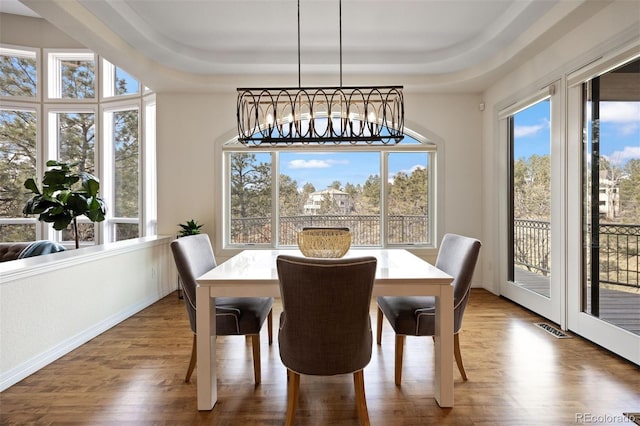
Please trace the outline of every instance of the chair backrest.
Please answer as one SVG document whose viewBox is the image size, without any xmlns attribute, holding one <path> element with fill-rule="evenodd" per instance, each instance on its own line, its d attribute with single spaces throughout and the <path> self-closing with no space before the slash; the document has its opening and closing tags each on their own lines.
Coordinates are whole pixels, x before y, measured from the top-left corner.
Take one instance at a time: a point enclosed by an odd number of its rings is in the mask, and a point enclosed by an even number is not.
<svg viewBox="0 0 640 426">
<path fill-rule="evenodd" d="M 192 331 L 196 333 L 196 289 L 196 279 L 208 271 L 216 267 L 216 262 L 210 240 L 207 234 L 198 234 L 179 238 L 171 242 L 170 245 L 183 288 L 183 298 L 188 314 Z"/>
<path fill-rule="evenodd" d="M 283 313 L 280 320 L 279 343 L 280 354 L 283 364 L 289 369 L 301 374 L 316 375 L 329 375 L 353 373 L 365 367 L 370 362 L 372 347 L 372 337 L 369 313 L 377 260 L 372 256 L 346 259 L 329 259 L 307 258 L 282 255 L 276 259 L 283 307 Z"/>
<path fill-rule="evenodd" d="M 453 277 L 454 297 L 454 332 L 458 332 L 461 328 L 464 311 L 468 303 L 472 278 L 480 250 L 481 244 L 477 239 L 453 234 L 445 234 L 442 240 L 435 266 Z"/>
</svg>

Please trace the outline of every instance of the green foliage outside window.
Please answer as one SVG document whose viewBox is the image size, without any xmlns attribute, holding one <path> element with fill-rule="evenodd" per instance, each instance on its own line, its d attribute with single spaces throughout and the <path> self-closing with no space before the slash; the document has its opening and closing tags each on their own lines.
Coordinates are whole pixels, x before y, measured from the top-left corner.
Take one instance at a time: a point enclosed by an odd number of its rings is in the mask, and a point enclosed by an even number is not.
<svg viewBox="0 0 640 426">
<path fill-rule="evenodd" d="M 279 173 L 278 204 L 277 210 L 279 225 L 278 245 L 294 244 L 296 231 L 306 226 L 344 226 L 352 228 L 356 245 L 373 246 L 380 244 L 380 210 L 382 195 L 381 177 L 376 174 L 370 175 L 364 183 L 332 181 L 327 188 L 318 188 L 308 182 L 301 186 L 291 176 Z M 234 244 L 272 244 L 271 153 L 260 154 L 233 152 L 230 156 L 231 231 L 230 242 Z M 389 243 L 424 243 L 428 241 L 428 172 L 427 167 L 428 157 L 427 153 L 395 153 L 394 155 L 412 155 L 417 162 L 426 165 L 407 172 L 397 172 L 387 184 L 389 193 L 386 199 L 388 203 Z M 358 154 L 353 155 L 352 160 L 359 160 Z"/>
<path fill-rule="evenodd" d="M 95 87 L 97 76 L 94 60 L 77 60 L 65 59 L 61 53 L 59 81 L 49 81 L 48 86 L 59 85 L 59 96 L 68 102 L 57 104 L 63 111 L 51 113 L 50 123 L 55 123 L 55 130 L 49 133 L 47 128 L 40 137 L 41 145 L 37 143 L 37 129 L 41 127 L 40 117 L 35 113 L 43 104 L 35 98 L 36 90 L 37 63 L 35 53 L 6 50 L 0 56 L 0 95 L 9 97 L 34 98 L 22 111 L 12 107 L 0 109 L 0 218 L 23 219 L 22 209 L 30 196 L 21 183 L 37 173 L 37 151 L 50 142 L 55 142 L 58 154 L 57 161 L 64 163 L 76 163 L 78 172 L 96 173 L 96 147 L 113 145 L 113 151 L 100 153 L 112 157 L 114 183 L 108 187 L 114 190 L 105 197 L 113 208 L 114 215 L 121 218 L 136 219 L 140 217 L 139 140 L 139 110 L 133 109 L 104 114 L 113 117 L 111 143 L 96 144 L 96 117 L 94 112 L 74 111 L 75 106 L 69 101 L 92 98 L 97 103 Z M 0 241 L 33 241 L 36 237 L 36 226 L 32 224 L 5 223 L 0 225 Z M 62 241 L 77 237 L 82 241 L 94 241 L 94 227 L 92 223 L 79 223 L 75 230 L 70 226 L 62 231 Z M 120 95 L 139 91 L 140 84 L 123 71 L 118 69 L 114 84 L 114 93 Z M 115 223 L 116 240 L 139 237 L 140 232 L 138 223 Z"/>
</svg>

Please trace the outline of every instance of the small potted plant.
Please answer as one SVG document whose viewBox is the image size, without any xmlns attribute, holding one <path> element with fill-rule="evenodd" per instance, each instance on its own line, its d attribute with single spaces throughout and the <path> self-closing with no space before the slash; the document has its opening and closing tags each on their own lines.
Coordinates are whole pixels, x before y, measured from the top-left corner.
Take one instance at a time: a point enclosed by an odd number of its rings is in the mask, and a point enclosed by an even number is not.
<svg viewBox="0 0 640 426">
<path fill-rule="evenodd" d="M 194 219 L 192 219 L 183 224 L 178 224 L 181 229 L 178 236 L 181 237 L 192 235 L 200 234 L 200 229 L 203 225 L 202 224 L 198 224 Z"/>
<path fill-rule="evenodd" d="M 76 217 L 82 215 L 86 216 L 91 222 L 100 222 L 105 220 L 106 210 L 106 205 L 103 199 L 98 196 L 99 188 L 99 180 L 91 174 L 86 172 L 75 172 L 70 169 L 78 164 L 76 162 L 71 164 L 49 159 L 45 166 L 52 168 L 44 172 L 42 183 L 42 190 L 39 189 L 35 178 L 29 178 L 24 183 L 24 187 L 36 195 L 27 201 L 23 209 L 24 215 L 35 214 L 39 215 L 38 220 L 53 224 L 54 229 L 60 231 L 66 229 L 71 223 L 73 228 L 76 249 L 79 248 L 79 242 Z"/>
</svg>

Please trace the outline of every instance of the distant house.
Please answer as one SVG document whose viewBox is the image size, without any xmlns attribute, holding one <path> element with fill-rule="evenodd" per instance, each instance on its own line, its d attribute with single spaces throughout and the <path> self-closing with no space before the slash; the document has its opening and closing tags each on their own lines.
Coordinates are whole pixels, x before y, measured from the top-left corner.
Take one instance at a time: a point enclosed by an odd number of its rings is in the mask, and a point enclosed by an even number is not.
<svg viewBox="0 0 640 426">
<path fill-rule="evenodd" d="M 311 193 L 308 197 L 303 208 L 305 214 L 314 215 L 319 214 L 323 205 L 323 202 L 329 204 L 332 213 L 344 214 L 348 214 L 351 212 L 353 205 L 350 195 L 347 193 L 334 188 L 329 188 L 324 190 Z"/>
<path fill-rule="evenodd" d="M 619 216 L 620 210 L 620 201 L 619 182 L 616 180 L 611 180 L 606 178 L 606 171 L 601 171 L 599 185 L 599 210 L 600 216 L 610 220 L 612 220 Z"/>
</svg>

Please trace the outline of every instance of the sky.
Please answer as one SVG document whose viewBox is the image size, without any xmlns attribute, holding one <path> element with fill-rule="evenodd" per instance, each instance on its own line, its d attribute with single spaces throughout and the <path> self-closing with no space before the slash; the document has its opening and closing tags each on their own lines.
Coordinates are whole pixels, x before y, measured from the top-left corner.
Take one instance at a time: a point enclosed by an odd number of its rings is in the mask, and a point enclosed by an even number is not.
<svg viewBox="0 0 640 426">
<path fill-rule="evenodd" d="M 280 158 L 280 172 L 289 176 L 297 182 L 299 190 L 307 182 L 311 182 L 318 191 L 324 189 L 337 180 L 343 185 L 348 182 L 354 184 L 363 184 L 369 176 L 380 174 L 380 157 L 378 153 L 361 152 L 359 153 L 338 151 L 331 153 L 312 153 L 282 152 Z M 623 166 L 629 159 L 640 159 L 640 102 L 602 102 L 600 107 L 601 127 L 601 153 L 616 165 Z M 550 155 L 550 102 L 545 100 L 517 113 L 515 117 L 515 157 L 527 159 L 532 155 Z M 390 156 L 388 180 L 399 171 L 410 173 L 415 167 L 426 166 L 427 155 L 423 153 L 395 153 Z"/>
<path fill-rule="evenodd" d="M 319 153 L 289 152 L 280 152 L 280 173 L 288 175 L 297 182 L 299 190 L 307 182 L 312 183 L 317 190 L 322 190 L 328 187 L 335 181 L 340 181 L 343 188 L 346 183 L 363 185 L 371 175 L 380 175 L 381 165 L 380 153 L 374 152 L 341 152 L 337 149 L 335 152 Z M 402 170 L 408 174 L 417 167 L 427 167 L 428 154 L 424 152 L 415 153 L 391 153 L 389 157 L 389 179 Z"/>
<path fill-rule="evenodd" d="M 616 165 L 623 166 L 629 159 L 640 159 L 640 102 L 601 102 L 600 108 L 601 154 L 605 156 Z M 533 154 L 544 155 L 550 153 L 550 118 L 549 101 L 542 101 L 516 114 L 514 131 L 515 141 L 515 159 L 528 158 Z"/>
</svg>

